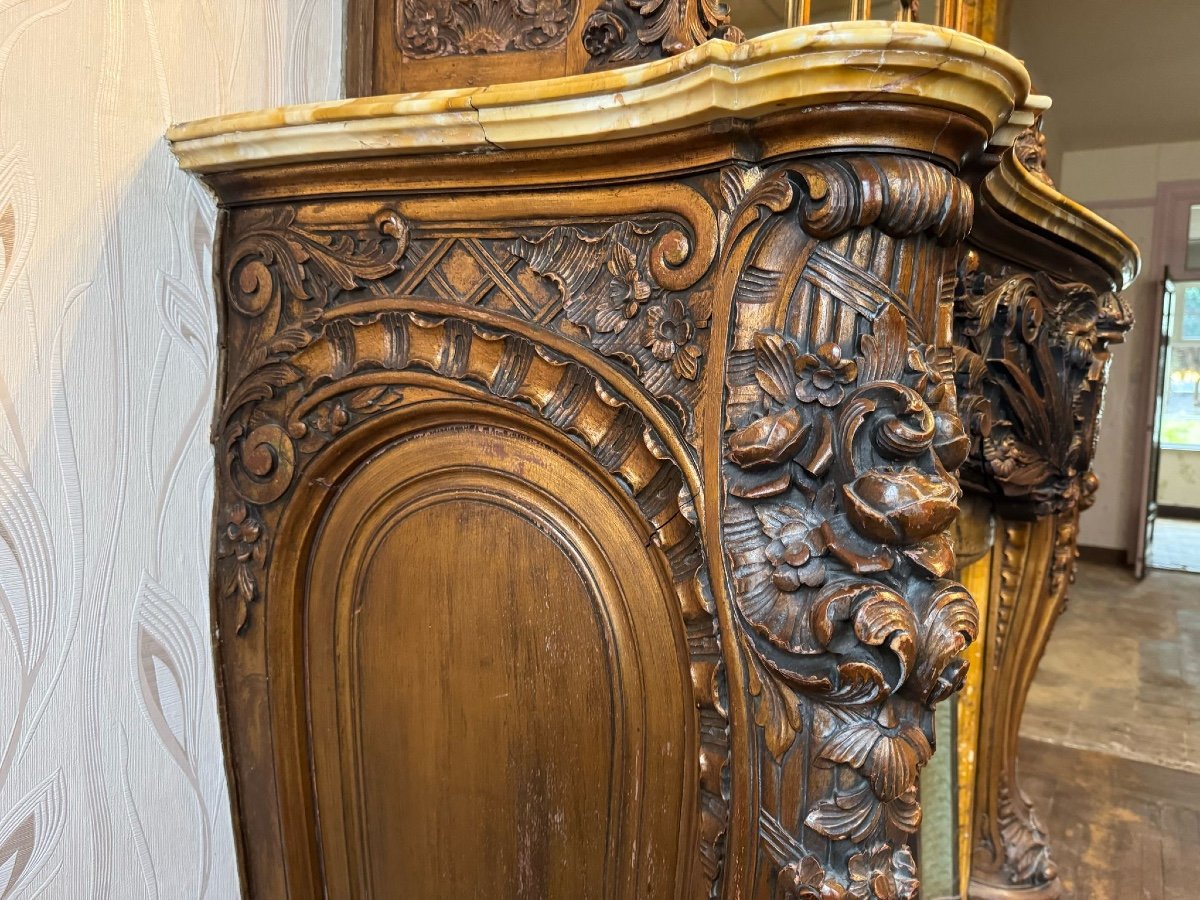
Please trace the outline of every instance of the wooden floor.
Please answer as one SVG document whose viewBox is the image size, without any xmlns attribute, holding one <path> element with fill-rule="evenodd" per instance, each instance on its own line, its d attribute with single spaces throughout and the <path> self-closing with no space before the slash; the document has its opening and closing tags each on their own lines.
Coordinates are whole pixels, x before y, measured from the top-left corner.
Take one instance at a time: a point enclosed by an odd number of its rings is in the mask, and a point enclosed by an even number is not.
<svg viewBox="0 0 1200 900">
<path fill-rule="evenodd" d="M 1144 582 L 1135 582 L 1124 570 L 1084 564 L 1073 589 L 1068 610 L 1058 624 L 1030 695 L 1022 732 L 1020 770 L 1025 791 L 1034 801 L 1052 842 L 1053 854 L 1070 896 L 1082 900 L 1197 900 L 1200 896 L 1200 575 L 1154 570 Z"/>
</svg>

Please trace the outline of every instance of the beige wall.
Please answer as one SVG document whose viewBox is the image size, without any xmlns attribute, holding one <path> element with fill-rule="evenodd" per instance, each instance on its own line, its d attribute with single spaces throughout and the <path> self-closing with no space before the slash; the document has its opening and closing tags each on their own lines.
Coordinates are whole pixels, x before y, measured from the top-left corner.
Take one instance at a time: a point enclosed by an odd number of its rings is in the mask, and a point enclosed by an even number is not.
<svg viewBox="0 0 1200 900">
<path fill-rule="evenodd" d="M 1175 450 L 1163 449 L 1160 458 L 1158 499 L 1161 504 L 1182 507 L 1188 507 L 1200 510 L 1200 452 L 1192 450 Z"/>
<path fill-rule="evenodd" d="M 284 102 L 336 97 L 339 83 L 340 3 L 326 0 L 8 0 L 0 3 L 0 897 L 99 898 L 230 898 L 237 895 L 237 877 L 216 714 L 208 624 L 207 580 L 212 456 L 206 439 L 214 376 L 215 330 L 209 271 L 214 208 L 205 194 L 176 170 L 160 136 L 170 121 Z"/>
<path fill-rule="evenodd" d="M 1116 349 L 1110 375 L 1095 466 L 1102 483 L 1095 507 L 1081 519 L 1080 542 L 1084 545 L 1133 551 L 1139 519 L 1139 494 L 1144 461 L 1144 427 L 1146 406 L 1152 394 L 1149 382 L 1154 350 L 1155 309 L 1165 248 L 1155 245 L 1155 201 L 1161 185 L 1200 178 L 1200 141 L 1068 152 L 1063 155 L 1060 188 L 1074 199 L 1087 204 L 1128 233 L 1138 243 L 1143 255 L 1143 273 L 1127 293 L 1138 320 L 1125 346 Z"/>
</svg>

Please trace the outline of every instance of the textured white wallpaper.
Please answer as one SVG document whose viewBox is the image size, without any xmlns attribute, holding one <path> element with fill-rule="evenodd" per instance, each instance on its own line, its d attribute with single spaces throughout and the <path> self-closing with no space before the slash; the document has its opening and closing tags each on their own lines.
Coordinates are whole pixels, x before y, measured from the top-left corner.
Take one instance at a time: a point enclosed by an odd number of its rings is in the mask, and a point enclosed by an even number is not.
<svg viewBox="0 0 1200 900">
<path fill-rule="evenodd" d="M 171 121 L 339 95 L 341 0 L 0 0 L 0 898 L 231 898 L 237 896 L 237 875 L 216 714 L 207 589 L 212 480 L 208 431 L 215 371 L 215 325 L 210 272 L 214 206 L 201 189 L 176 170 L 161 135 Z"/>
</svg>

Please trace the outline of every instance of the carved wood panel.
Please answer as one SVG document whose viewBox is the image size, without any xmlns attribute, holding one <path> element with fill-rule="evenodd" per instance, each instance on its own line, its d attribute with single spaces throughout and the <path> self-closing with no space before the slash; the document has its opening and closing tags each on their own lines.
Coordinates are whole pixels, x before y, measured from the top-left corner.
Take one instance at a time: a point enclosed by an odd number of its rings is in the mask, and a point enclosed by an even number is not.
<svg viewBox="0 0 1200 900">
<path fill-rule="evenodd" d="M 222 213 L 224 376 L 216 433 L 220 471 L 216 581 L 225 713 L 249 889 L 255 896 L 375 896 L 399 881 L 429 896 L 477 892 L 484 870 L 472 863 L 439 881 L 460 853 L 429 836 L 452 831 L 496 861 L 495 891 L 528 896 L 914 897 L 918 886 L 908 840 L 920 821 L 915 779 L 932 751 L 932 707 L 962 684 L 961 652 L 977 632 L 974 602 L 949 576 L 955 560 L 946 531 L 961 497 L 955 473 L 969 446 L 958 418 L 948 328 L 955 259 L 971 215 L 971 193 L 945 168 L 916 158 L 864 154 L 759 168 L 743 164 L 662 183 L 557 191 L 551 218 L 521 192 L 249 206 Z M 502 834 L 478 816 L 481 808 L 519 826 Z"/>
<path fill-rule="evenodd" d="M 445 88 L 457 88 L 549 78 L 628 65 L 680 54 L 714 37 L 739 42 L 744 35 L 730 24 L 730 10 L 718 0 L 433 0 L 350 0 L 347 12 L 347 95 L 356 96 Z"/>
</svg>

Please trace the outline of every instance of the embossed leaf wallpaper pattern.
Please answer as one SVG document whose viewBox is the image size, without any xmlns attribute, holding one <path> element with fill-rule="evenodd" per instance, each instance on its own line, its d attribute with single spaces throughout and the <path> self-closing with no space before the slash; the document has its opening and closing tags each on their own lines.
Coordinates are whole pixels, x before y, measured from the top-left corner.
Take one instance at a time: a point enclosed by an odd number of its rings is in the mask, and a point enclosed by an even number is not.
<svg viewBox="0 0 1200 900">
<path fill-rule="evenodd" d="M 341 3 L 324 0 L 0 0 L 0 898 L 233 898 L 239 889 L 218 727 L 209 632 L 208 578 L 212 480 L 208 428 L 214 387 L 216 331 L 210 272 L 214 206 L 202 189 L 178 172 L 161 137 L 168 123 L 223 112 L 337 97 L 340 83 Z"/>
</svg>

